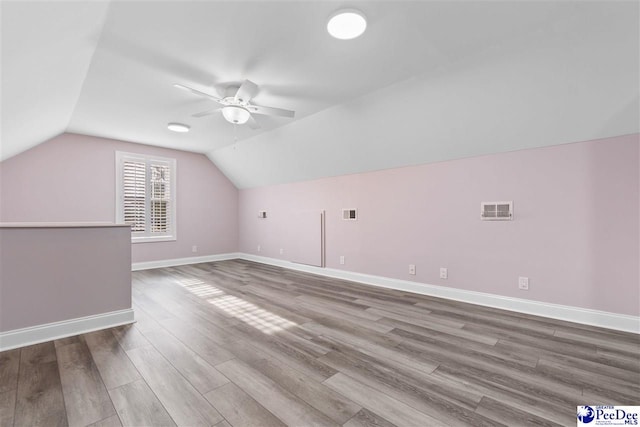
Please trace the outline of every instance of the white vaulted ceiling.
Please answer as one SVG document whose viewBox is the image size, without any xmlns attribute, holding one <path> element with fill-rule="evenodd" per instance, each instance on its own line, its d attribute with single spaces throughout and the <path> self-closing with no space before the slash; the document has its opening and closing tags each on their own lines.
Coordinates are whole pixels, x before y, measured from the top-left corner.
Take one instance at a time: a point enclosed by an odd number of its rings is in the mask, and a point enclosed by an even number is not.
<svg viewBox="0 0 640 427">
<path fill-rule="evenodd" d="M 0 6 L 0 75 L 1 79 L 0 94 L 1 133 L 0 144 L 0 160 L 13 156 L 67 130 L 71 119 L 101 33 L 107 10 L 107 3 L 95 2 L 17 2 L 1 1 Z"/>
<path fill-rule="evenodd" d="M 556 1 L 475 1 L 282 1 L 222 1 L 2 2 L 2 112 L 1 159 L 8 158 L 65 131 L 205 153 L 241 188 L 272 184 L 639 132 L 639 10 L 638 1 Z M 173 87 L 178 82 L 216 95 L 228 85 L 246 80 L 252 80 L 261 88 L 253 102 L 297 111 L 294 119 L 258 116 L 262 130 L 228 124 L 219 114 L 196 119 L 191 114 L 216 107 L 214 103 Z M 368 29 L 362 37 L 345 42 L 331 38 L 325 30 L 327 17 L 340 7 L 357 7 L 368 17 Z M 189 123 L 192 132 L 180 135 L 166 130 L 167 122 Z"/>
</svg>

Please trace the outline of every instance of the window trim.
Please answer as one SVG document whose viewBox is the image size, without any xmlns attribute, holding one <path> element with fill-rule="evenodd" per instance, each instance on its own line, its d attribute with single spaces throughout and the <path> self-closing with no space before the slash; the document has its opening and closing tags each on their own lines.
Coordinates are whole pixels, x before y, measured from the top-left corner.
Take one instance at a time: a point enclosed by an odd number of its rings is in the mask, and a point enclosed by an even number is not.
<svg viewBox="0 0 640 427">
<path fill-rule="evenodd" d="M 144 234 L 132 231 L 131 243 L 141 243 L 177 241 L 177 196 L 176 192 L 177 172 L 177 164 L 176 159 L 144 154 L 116 151 L 115 154 L 115 169 L 116 175 L 115 184 L 116 188 L 115 195 L 115 222 L 119 224 L 124 224 L 124 210 L 123 165 L 125 160 L 131 160 L 145 163 L 145 168 L 147 172 L 145 182 L 147 198 L 145 197 L 146 210 L 145 211 L 145 222 L 148 226 L 150 219 L 151 210 L 149 201 L 151 192 L 150 189 L 150 164 L 155 162 L 168 164 L 170 171 L 170 196 L 169 203 L 171 207 L 170 216 L 170 227 L 171 233 L 159 235 L 150 235 L 150 231 L 143 232 Z"/>
</svg>

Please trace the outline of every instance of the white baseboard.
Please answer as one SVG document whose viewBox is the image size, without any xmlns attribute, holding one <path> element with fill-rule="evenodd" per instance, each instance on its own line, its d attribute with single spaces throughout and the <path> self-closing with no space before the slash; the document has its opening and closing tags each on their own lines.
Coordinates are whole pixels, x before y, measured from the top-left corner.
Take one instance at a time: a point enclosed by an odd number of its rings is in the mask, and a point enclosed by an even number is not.
<svg viewBox="0 0 640 427">
<path fill-rule="evenodd" d="M 126 309 L 102 314 L 67 320 L 9 331 L 0 333 L 0 352 L 16 348 L 35 344 L 94 331 L 127 324 L 134 322 L 134 309 Z"/>
<path fill-rule="evenodd" d="M 155 261 L 132 263 L 132 271 L 144 270 L 158 268 L 168 267 L 184 265 L 201 263 L 236 259 L 240 257 L 238 253 L 228 253 L 224 254 L 220 254 L 196 257 L 191 257 L 172 259 Z"/>
<path fill-rule="evenodd" d="M 243 253 L 238 253 L 237 258 L 330 277 L 376 286 L 448 299 L 550 318 L 640 334 L 640 317 L 619 314 L 595 310 L 503 296 L 492 294 L 420 283 L 335 269 L 310 266 L 272 258 L 259 256 Z"/>
</svg>

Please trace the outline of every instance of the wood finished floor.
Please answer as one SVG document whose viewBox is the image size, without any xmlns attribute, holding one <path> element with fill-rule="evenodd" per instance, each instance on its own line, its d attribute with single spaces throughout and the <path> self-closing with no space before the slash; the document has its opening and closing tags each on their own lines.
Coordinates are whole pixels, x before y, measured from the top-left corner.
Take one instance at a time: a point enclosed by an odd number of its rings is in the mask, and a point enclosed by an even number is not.
<svg viewBox="0 0 640 427">
<path fill-rule="evenodd" d="M 639 336 L 325 278 L 244 261 L 236 260 L 137 272 L 133 274 L 133 299 L 138 323 L 0 353 L 0 426 L 174 426 L 359 426 L 574 425 L 577 404 L 640 404 L 640 343 Z"/>
</svg>

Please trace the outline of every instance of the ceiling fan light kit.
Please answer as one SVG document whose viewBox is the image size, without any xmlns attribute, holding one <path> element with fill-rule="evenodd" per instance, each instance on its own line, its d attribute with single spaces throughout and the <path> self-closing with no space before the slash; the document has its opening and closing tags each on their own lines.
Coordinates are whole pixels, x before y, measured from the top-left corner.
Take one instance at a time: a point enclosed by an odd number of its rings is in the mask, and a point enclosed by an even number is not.
<svg viewBox="0 0 640 427">
<path fill-rule="evenodd" d="M 235 124 L 244 124 L 248 121 L 250 116 L 250 112 L 241 106 L 233 105 L 229 105 L 222 108 L 222 113 L 225 119 L 229 122 Z"/>
<path fill-rule="evenodd" d="M 365 32 L 367 25 L 366 19 L 363 13 L 355 9 L 342 9 L 333 13 L 330 17 L 327 24 L 327 30 L 331 36 L 338 39 L 347 40 L 357 38 Z"/>
<path fill-rule="evenodd" d="M 189 132 L 190 128 L 188 125 L 180 123 L 170 122 L 167 126 L 169 130 L 180 133 L 184 133 Z"/>
</svg>

